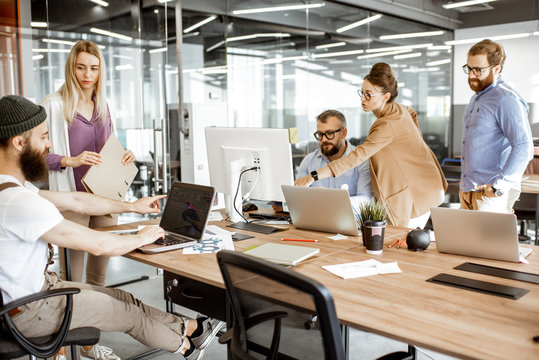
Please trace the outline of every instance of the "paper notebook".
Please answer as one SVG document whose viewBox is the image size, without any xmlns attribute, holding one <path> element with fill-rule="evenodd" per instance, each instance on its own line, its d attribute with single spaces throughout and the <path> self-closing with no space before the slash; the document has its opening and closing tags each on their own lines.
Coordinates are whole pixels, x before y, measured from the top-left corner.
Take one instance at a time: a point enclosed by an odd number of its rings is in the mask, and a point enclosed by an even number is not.
<svg viewBox="0 0 539 360">
<path fill-rule="evenodd" d="M 138 170 L 135 164 L 131 163 L 127 165 L 123 165 L 121 161 L 126 151 L 113 133 L 109 138 L 100 152 L 102 159 L 102 164 L 91 166 L 84 176 L 81 181 L 88 192 L 111 199 L 117 200 L 121 200 L 129 188 L 136 175 Z"/>
<path fill-rule="evenodd" d="M 300 262 L 319 253 L 321 249 L 301 246 L 288 245 L 273 243 L 267 243 L 262 245 L 244 252 L 244 253 L 282 265 L 294 266 Z"/>
</svg>

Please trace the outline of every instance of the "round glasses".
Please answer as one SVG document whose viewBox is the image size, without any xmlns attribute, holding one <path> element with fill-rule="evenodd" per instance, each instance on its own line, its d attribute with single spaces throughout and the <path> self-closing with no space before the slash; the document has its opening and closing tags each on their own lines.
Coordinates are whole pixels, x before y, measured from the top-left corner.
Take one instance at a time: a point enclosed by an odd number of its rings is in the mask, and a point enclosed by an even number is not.
<svg viewBox="0 0 539 360">
<path fill-rule="evenodd" d="M 365 92 L 361 89 L 358 89 L 357 92 L 360 97 L 361 98 L 365 97 L 366 100 L 369 101 L 373 95 L 384 94 L 381 92 L 375 93 L 371 93 Z"/>
<path fill-rule="evenodd" d="M 318 131 L 314 133 L 313 134 L 315 138 L 319 141 L 322 141 L 324 137 L 324 136 L 329 140 L 331 140 L 335 138 L 335 134 L 343 130 L 343 128 L 339 128 L 338 130 L 329 130 L 325 132 L 322 132 Z"/>
<path fill-rule="evenodd" d="M 462 66 L 462 68 L 465 74 L 469 74 L 471 72 L 476 76 L 478 77 L 482 75 L 482 74 L 485 70 L 494 66 L 496 65 L 492 65 L 481 68 L 477 67 L 472 68 L 466 64 Z"/>
</svg>

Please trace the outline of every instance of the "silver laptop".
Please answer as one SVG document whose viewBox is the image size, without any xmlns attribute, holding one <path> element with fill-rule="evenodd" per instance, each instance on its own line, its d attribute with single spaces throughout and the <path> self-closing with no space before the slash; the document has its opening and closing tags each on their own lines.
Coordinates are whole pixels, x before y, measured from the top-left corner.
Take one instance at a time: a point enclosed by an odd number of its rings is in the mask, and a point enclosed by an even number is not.
<svg viewBox="0 0 539 360">
<path fill-rule="evenodd" d="M 517 221 L 515 214 L 499 213 L 435 207 L 431 209 L 432 219 L 437 248 L 439 252 L 485 258 L 490 259 L 514 262 L 518 262 L 520 258 L 525 258 L 531 252 L 531 248 L 519 248 L 518 241 Z"/>
<path fill-rule="evenodd" d="M 358 229 L 358 225 L 354 216 L 348 192 L 347 190 L 322 188 L 320 187 L 304 187 L 285 185 L 281 186 L 286 201 L 293 225 L 297 228 L 311 230 L 355 236 L 359 236 Z"/>
<path fill-rule="evenodd" d="M 164 239 L 160 239 L 153 243 L 139 248 L 139 250 L 148 253 L 154 253 L 172 250 L 191 246 L 195 245 L 201 241 L 205 232 L 215 192 L 213 187 L 190 184 L 178 182 L 174 182 L 167 197 L 166 205 L 161 218 L 160 225 L 165 231 L 166 235 Z"/>
</svg>

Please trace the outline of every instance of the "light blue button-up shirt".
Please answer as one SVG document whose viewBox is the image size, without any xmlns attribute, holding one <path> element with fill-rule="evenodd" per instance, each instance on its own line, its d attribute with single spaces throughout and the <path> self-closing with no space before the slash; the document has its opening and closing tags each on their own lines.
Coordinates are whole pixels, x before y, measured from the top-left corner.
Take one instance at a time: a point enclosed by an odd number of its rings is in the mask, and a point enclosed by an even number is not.
<svg viewBox="0 0 539 360">
<path fill-rule="evenodd" d="M 519 190 L 523 172 L 533 156 L 533 145 L 530 126 L 528 120 L 528 107 L 525 101 L 499 77 L 495 82 L 482 91 L 475 94 L 466 108 L 463 119 L 464 123 L 462 142 L 461 182 L 460 187 L 463 192 L 474 191 L 477 185 L 492 184 L 497 189 L 507 190 L 511 188 Z"/>
<path fill-rule="evenodd" d="M 359 207 L 362 202 L 371 200 L 374 196 L 371 184 L 370 170 L 369 161 L 367 160 L 358 166 L 347 171 L 339 177 L 330 177 L 316 181 L 310 187 L 320 187 L 341 189 L 343 185 L 347 185 L 353 209 L 357 218 L 359 211 Z M 328 157 L 322 154 L 319 148 L 310 153 L 304 158 L 299 167 L 297 176 L 298 178 L 306 176 L 312 171 L 322 168 L 330 163 Z M 355 150 L 355 146 L 346 141 L 347 147 L 342 157 Z"/>
</svg>

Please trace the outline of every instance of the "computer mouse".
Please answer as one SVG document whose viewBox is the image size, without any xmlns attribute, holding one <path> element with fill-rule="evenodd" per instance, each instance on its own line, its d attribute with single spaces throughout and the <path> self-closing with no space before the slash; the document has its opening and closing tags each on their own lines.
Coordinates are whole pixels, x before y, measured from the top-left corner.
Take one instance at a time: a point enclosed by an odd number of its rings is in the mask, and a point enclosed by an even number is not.
<svg viewBox="0 0 539 360">
<path fill-rule="evenodd" d="M 255 204 L 251 203 L 248 203 L 242 206 L 242 211 L 244 212 L 258 210 L 258 208 Z"/>
</svg>

